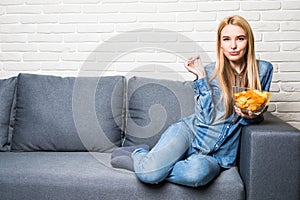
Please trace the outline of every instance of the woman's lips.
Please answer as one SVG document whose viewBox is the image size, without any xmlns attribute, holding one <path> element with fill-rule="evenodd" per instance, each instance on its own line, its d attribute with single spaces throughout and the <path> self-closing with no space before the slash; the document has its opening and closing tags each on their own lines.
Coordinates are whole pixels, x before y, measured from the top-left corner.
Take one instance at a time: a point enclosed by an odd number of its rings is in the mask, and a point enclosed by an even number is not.
<svg viewBox="0 0 300 200">
<path fill-rule="evenodd" d="M 231 54 L 229 55 L 235 56 L 239 54 L 239 52 L 237 51 L 233 51 L 228 53 Z"/>
</svg>

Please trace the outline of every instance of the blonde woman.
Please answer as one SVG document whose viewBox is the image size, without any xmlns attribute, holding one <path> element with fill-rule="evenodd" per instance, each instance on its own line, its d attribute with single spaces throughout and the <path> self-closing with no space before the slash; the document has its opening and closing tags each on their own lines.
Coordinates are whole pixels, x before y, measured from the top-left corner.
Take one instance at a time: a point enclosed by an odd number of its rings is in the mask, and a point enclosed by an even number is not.
<svg viewBox="0 0 300 200">
<path fill-rule="evenodd" d="M 216 177 L 217 177 L 221 170 L 230 168 L 236 165 L 236 159 L 240 135 L 241 127 L 246 124 L 261 122 L 263 119 L 263 114 L 257 116 L 250 112 L 242 114 L 241 110 L 233 106 L 232 91 L 232 86 L 239 86 L 268 91 L 271 83 L 273 68 L 270 62 L 256 60 L 255 54 L 253 33 L 251 28 L 247 21 L 240 16 L 231 16 L 222 20 L 219 25 L 217 33 L 217 55 L 216 62 L 203 67 L 199 56 L 188 59 L 184 64 L 185 68 L 190 72 L 196 75 L 196 80 L 194 81 L 195 103 L 195 113 L 188 117 L 180 120 L 168 128 L 161 137 L 157 144 L 149 151 L 148 146 L 122 147 L 114 151 L 112 157 L 120 155 L 128 155 L 127 169 L 132 169 L 140 180 L 146 183 L 155 184 L 165 180 L 178 184 L 194 187 L 205 185 Z M 129 162 L 132 157 L 133 164 Z"/>
</svg>

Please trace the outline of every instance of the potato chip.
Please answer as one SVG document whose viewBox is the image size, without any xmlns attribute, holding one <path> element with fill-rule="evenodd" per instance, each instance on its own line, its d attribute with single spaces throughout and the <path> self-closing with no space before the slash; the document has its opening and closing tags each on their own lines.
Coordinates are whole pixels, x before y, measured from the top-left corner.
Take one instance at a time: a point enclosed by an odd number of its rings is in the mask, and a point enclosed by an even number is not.
<svg viewBox="0 0 300 200">
<path fill-rule="evenodd" d="M 269 102 L 269 101 L 271 97 L 271 93 L 263 91 L 255 90 L 245 90 L 240 92 L 234 93 L 234 97 L 235 105 L 239 107 L 242 111 L 247 111 L 256 112 L 263 109 Z"/>
</svg>

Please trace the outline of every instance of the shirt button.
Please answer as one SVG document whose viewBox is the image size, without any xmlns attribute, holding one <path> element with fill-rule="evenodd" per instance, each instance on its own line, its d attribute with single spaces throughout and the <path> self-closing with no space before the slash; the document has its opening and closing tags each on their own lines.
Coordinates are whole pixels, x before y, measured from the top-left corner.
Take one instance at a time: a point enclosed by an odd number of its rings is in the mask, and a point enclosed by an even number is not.
<svg viewBox="0 0 300 200">
<path fill-rule="evenodd" d="M 226 128 L 229 129 L 230 128 L 228 124 Z"/>
</svg>

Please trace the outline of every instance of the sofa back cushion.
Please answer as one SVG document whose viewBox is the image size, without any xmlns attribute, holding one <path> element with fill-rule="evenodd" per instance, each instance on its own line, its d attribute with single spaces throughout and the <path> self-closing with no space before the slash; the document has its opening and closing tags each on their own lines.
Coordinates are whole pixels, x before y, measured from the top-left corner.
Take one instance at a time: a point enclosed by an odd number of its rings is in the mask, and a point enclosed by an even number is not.
<svg viewBox="0 0 300 200">
<path fill-rule="evenodd" d="M 0 151 L 5 151 L 9 150 L 9 142 L 10 144 L 9 138 L 9 134 L 11 130 L 10 122 L 11 120 L 12 106 L 15 92 L 16 78 L 17 77 L 11 77 L 13 78 L 5 79 L 1 79 L 0 82 Z"/>
<path fill-rule="evenodd" d="M 180 119 L 194 113 L 194 95 L 192 82 L 184 82 L 168 80 L 162 80 L 139 77 L 133 77 L 128 80 L 128 99 L 127 122 L 124 146 L 130 146 L 144 143 L 152 147 L 154 146 L 166 128 Z"/>
<path fill-rule="evenodd" d="M 123 122 L 124 98 L 124 89 L 125 81 L 124 77 L 119 76 L 103 77 L 76 77 L 62 77 L 43 75 L 21 74 L 18 76 L 16 104 L 16 120 L 12 140 L 12 150 L 17 151 L 88 151 L 109 152 L 115 147 L 121 145 L 121 138 Z"/>
</svg>

